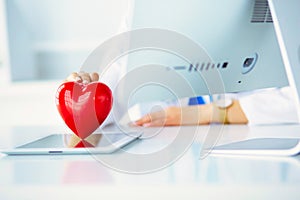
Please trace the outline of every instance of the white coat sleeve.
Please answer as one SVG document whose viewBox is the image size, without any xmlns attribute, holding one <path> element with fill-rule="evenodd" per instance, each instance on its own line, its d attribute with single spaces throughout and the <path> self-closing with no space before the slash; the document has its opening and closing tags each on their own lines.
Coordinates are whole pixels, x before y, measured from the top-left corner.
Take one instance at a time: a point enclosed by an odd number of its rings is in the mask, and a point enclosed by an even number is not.
<svg viewBox="0 0 300 200">
<path fill-rule="evenodd" d="M 101 78 L 100 76 L 100 81 L 108 85 L 108 87 L 112 90 L 114 98 L 117 95 L 114 95 L 115 91 L 114 90 L 122 77 L 126 74 L 127 68 L 127 58 L 126 56 L 120 59 L 119 59 L 113 63 L 112 64 L 109 68 L 106 73 L 105 72 Z M 134 0 L 128 0 L 127 7 L 127 9 L 123 17 L 123 21 L 121 23 L 118 32 L 115 34 L 118 34 L 124 32 L 129 31 L 131 26 L 134 4 Z M 111 111 L 109 115 L 106 120 L 105 120 L 101 126 L 102 127 L 115 122 L 114 121 L 113 112 Z M 113 107 L 119 106 L 114 104 L 118 101 L 114 101 L 114 103 Z M 115 48 L 122 48 L 117 46 L 116 46 Z"/>
<path fill-rule="evenodd" d="M 284 123 L 298 123 L 298 118 L 295 105 L 293 98 L 292 90 L 288 87 L 277 89 L 269 89 L 258 92 L 255 92 L 251 94 L 239 96 L 239 100 L 240 104 L 249 122 L 249 125 L 273 124 Z"/>
</svg>

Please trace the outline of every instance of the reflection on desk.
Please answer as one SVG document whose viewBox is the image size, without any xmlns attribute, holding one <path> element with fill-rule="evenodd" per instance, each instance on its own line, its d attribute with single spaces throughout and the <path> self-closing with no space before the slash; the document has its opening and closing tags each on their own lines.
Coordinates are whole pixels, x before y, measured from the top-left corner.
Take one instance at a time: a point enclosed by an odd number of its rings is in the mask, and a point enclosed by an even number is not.
<svg viewBox="0 0 300 200">
<path fill-rule="evenodd" d="M 8 156 L 4 157 L 0 160 L 0 178 L 0 185 L 7 183 L 16 184 L 51 184 L 74 183 L 101 183 L 110 184 L 119 182 L 120 180 L 125 184 L 142 184 L 157 183 L 176 184 L 180 183 L 199 184 L 264 184 L 295 184 L 300 185 L 300 157 L 281 158 L 251 157 L 214 157 L 210 156 L 203 160 L 199 160 L 199 150 L 200 144 L 194 144 L 186 154 L 176 163 L 160 171 L 154 173 L 141 175 L 136 175 L 121 173 L 105 167 L 90 156 L 28 156 L 12 157 Z"/>
<path fill-rule="evenodd" d="M 57 193 L 64 198 L 99 198 L 99 194 L 106 198 L 112 196 L 116 199 L 125 198 L 135 199 L 132 195 L 140 199 L 145 197 L 149 199 L 165 197 L 176 199 L 218 199 L 226 197 L 233 199 L 243 199 L 251 197 L 251 199 L 300 199 L 299 189 L 300 185 L 300 157 L 269 157 L 221 156 L 211 155 L 202 160 L 199 158 L 202 145 L 209 127 L 204 126 L 199 128 L 198 138 L 184 154 L 174 163 L 156 172 L 136 175 L 119 172 L 104 166 L 91 155 L 81 155 L 65 156 L 61 155 L 49 156 L 0 156 L 0 199 L 19 199 L 23 197 L 17 195 L 27 195 L 31 197 L 53 197 L 46 192 Z M 219 142 L 224 143 L 246 139 L 260 135 L 261 137 L 276 136 L 296 137 L 300 127 L 269 127 L 226 126 Z M 160 149 L 173 140 L 176 127 L 171 127 L 165 129 L 152 139 L 141 140 L 133 144 L 126 146 L 125 150 L 130 152 L 147 153 Z M 24 132 L 29 133 L 24 129 L 17 129 L 19 133 L 12 133 L 9 137 L 15 138 L 21 139 L 29 140 L 41 136 L 39 131 L 30 131 L 33 135 L 25 137 Z M 189 134 L 190 127 L 183 127 L 185 134 Z M 107 156 L 117 156 L 123 153 L 119 151 Z M 0 142 L 13 140 L 5 139 Z"/>
</svg>

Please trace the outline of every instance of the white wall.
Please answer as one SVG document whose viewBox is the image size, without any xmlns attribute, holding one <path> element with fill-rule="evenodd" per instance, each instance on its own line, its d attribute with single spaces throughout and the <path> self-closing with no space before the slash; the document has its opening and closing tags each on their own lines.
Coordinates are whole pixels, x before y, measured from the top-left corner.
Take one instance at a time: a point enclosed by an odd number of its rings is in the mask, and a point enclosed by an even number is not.
<svg viewBox="0 0 300 200">
<path fill-rule="evenodd" d="M 0 80 L 0 84 L 3 84 L 9 82 L 10 80 L 9 62 L 8 45 L 7 33 L 6 24 L 6 11 L 5 2 L 4 0 L 0 0 L 0 72 L 1 76 Z"/>
<path fill-rule="evenodd" d="M 5 62 L 0 68 L 0 127 L 11 126 L 61 126 L 66 127 L 57 110 L 55 104 L 55 93 L 62 80 L 72 71 L 77 71 L 87 55 L 103 41 L 109 38 L 117 32 L 127 10 L 127 0 L 0 0 L 0 59 Z M 4 58 L 10 55 L 10 59 L 6 62 Z M 57 80 L 41 81 L 44 79 L 55 79 Z M 11 61 L 11 68 L 8 61 Z M 7 82 L 8 84 L 1 83 Z"/>
<path fill-rule="evenodd" d="M 0 127 L 21 126 L 64 126 L 64 124 L 56 108 L 55 101 L 55 94 L 58 87 L 61 83 L 61 81 L 43 81 L 39 82 L 19 82 L 11 84 L 5 85 L 0 85 L 0 111 Z"/>
<path fill-rule="evenodd" d="M 127 4 L 128 0 L 6 0 L 7 6 L 6 5 L 8 20 L 9 44 L 10 48 L 12 65 L 11 68 L 12 76 L 12 80 L 49 79 L 61 79 L 67 76 L 71 71 L 77 71 L 84 60 L 90 52 L 105 40 L 109 38 L 117 32 L 127 10 Z"/>
</svg>

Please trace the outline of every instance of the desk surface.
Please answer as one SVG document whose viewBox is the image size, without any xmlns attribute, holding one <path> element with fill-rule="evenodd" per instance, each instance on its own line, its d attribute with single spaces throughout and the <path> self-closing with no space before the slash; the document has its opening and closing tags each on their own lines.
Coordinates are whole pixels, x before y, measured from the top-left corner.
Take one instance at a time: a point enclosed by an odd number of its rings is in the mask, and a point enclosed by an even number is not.
<svg viewBox="0 0 300 200">
<path fill-rule="evenodd" d="M 122 155 L 126 153 L 138 154 L 142 156 L 153 155 L 158 162 L 173 157 L 175 161 L 160 167 L 161 169 L 148 173 L 135 174 L 120 172 L 104 165 L 103 161 L 92 155 L 60 156 L 0 156 L 0 199 L 54 199 L 80 199 L 84 198 L 127 199 L 184 199 L 197 199 L 201 198 L 210 199 L 300 199 L 300 157 L 240 157 L 218 156 L 209 155 L 203 159 L 199 159 L 200 151 L 207 134 L 211 134 L 211 126 L 192 127 L 188 126 L 185 127 L 146 128 L 144 132 L 150 136 L 138 141 L 111 155 L 104 155 L 100 158 L 123 159 Z M 229 125 L 222 128 L 222 134 L 217 143 L 221 144 L 256 137 L 299 137 L 300 126 L 295 125 L 283 126 L 260 126 L 254 127 Z M 26 142 L 39 137 L 53 133 L 65 132 L 65 128 L 59 127 L 1 127 L 1 139 L 0 144 L 1 148 Z M 196 131 L 196 137 L 191 145 L 180 155 L 172 157 L 174 151 L 176 153 L 176 147 L 169 148 L 169 154 L 154 154 L 169 147 L 177 136 L 179 130 L 189 138 Z M 141 163 L 137 160 L 132 160 L 128 159 L 121 162 L 138 167 L 148 163 Z M 153 164 L 148 162 L 149 166 Z"/>
</svg>

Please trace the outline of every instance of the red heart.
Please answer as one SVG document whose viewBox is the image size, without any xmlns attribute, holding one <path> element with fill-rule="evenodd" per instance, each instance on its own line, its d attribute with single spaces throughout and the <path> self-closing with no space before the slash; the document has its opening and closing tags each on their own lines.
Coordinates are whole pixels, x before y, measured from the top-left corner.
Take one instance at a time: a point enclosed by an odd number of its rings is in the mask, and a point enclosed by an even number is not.
<svg viewBox="0 0 300 200">
<path fill-rule="evenodd" d="M 82 139 L 86 138 L 98 128 L 103 122 L 107 117 L 112 107 L 112 93 L 108 86 L 102 83 L 95 82 L 88 84 L 84 84 L 73 82 L 67 82 L 60 85 L 57 91 L 56 96 L 56 102 L 57 108 L 61 116 L 67 125 L 76 135 Z"/>
</svg>

